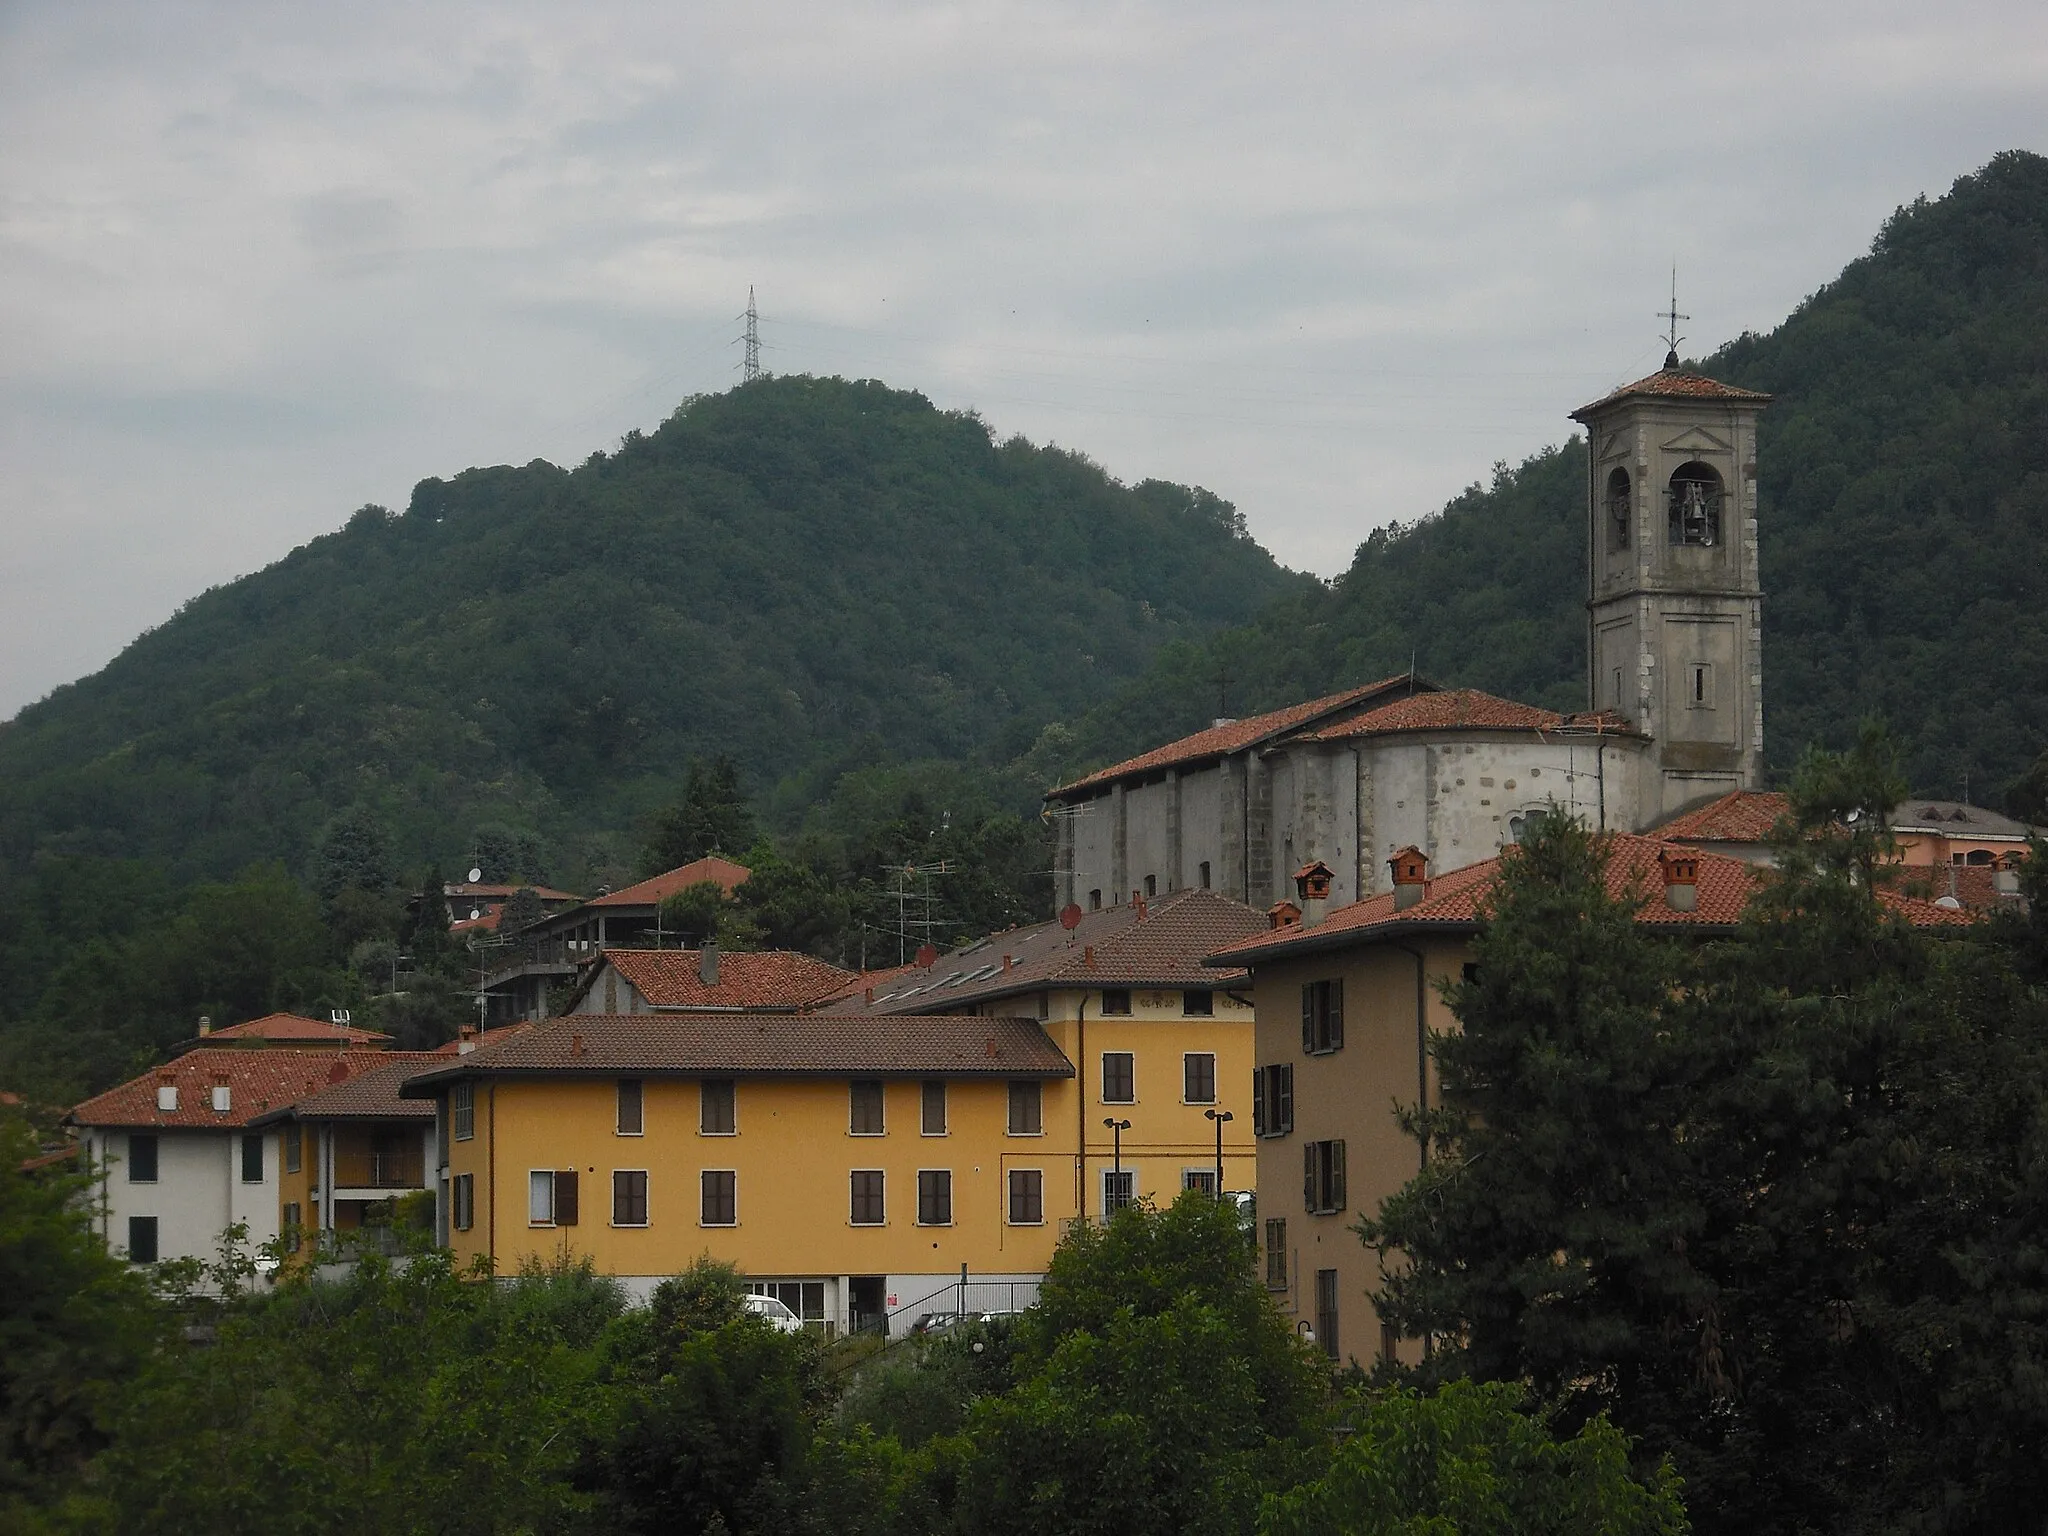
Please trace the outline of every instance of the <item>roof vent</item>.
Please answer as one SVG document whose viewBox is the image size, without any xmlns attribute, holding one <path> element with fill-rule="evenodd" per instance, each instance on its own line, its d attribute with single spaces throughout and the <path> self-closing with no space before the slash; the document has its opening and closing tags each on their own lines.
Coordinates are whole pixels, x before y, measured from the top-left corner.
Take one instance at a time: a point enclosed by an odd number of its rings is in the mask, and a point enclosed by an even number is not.
<svg viewBox="0 0 2048 1536">
<path fill-rule="evenodd" d="M 1212 729 L 1220 728 L 1237 723 L 1236 717 L 1214 717 L 1212 721 Z"/>
<path fill-rule="evenodd" d="M 876 989 L 871 985 L 864 988 L 864 1002 L 870 1004 L 875 1001 Z"/>
<path fill-rule="evenodd" d="M 211 1107 L 215 1113 L 224 1114 L 230 1112 L 232 1103 L 231 1087 L 226 1074 L 215 1074 L 211 1089 Z"/>
<path fill-rule="evenodd" d="M 1296 926 L 1301 922 L 1302 910 L 1298 905 L 1290 900 L 1283 899 L 1267 909 L 1269 928 L 1276 930 Z"/>
<path fill-rule="evenodd" d="M 715 940 L 707 938 L 700 949 L 698 964 L 699 981 L 706 986 L 716 986 L 719 980 L 719 955 Z"/>
<path fill-rule="evenodd" d="M 1147 901 L 1141 892 L 1134 890 L 1132 894 L 1132 902 L 1137 920 L 1143 920 L 1148 916 Z"/>
<path fill-rule="evenodd" d="M 1293 877 L 1299 899 L 1303 926 L 1312 927 L 1319 925 L 1323 919 L 1335 872 L 1322 860 L 1314 860 L 1298 869 Z"/>
<path fill-rule="evenodd" d="M 1663 880 L 1665 904 L 1673 911 L 1691 913 L 1697 911 L 1699 864 L 1699 853 L 1694 849 L 1672 846 L 1659 849 L 1658 862 Z"/>
<path fill-rule="evenodd" d="M 1399 912 L 1422 901 L 1427 893 L 1427 858 L 1417 847 L 1410 845 L 1394 853 L 1388 861 L 1394 885 L 1394 909 Z"/>
<path fill-rule="evenodd" d="M 211 1035 L 212 1030 L 212 1021 L 210 1016 L 201 1016 L 198 1023 L 198 1033 L 201 1038 Z"/>
<path fill-rule="evenodd" d="M 1095 949 L 1093 945 L 1084 945 L 1083 960 L 1084 966 L 1092 969 L 1095 965 Z"/>
<path fill-rule="evenodd" d="M 478 1026 L 464 1023 L 459 1029 L 457 1051 L 458 1055 L 465 1055 L 474 1051 L 478 1044 Z"/>
<path fill-rule="evenodd" d="M 580 1033 L 572 1033 L 570 1047 L 570 1054 L 572 1058 L 579 1059 L 585 1055 L 585 1036 Z"/>
<path fill-rule="evenodd" d="M 160 1075 L 156 1091 L 156 1106 L 159 1112 L 168 1113 L 176 1113 L 179 1106 L 179 1096 L 178 1087 L 173 1075 L 167 1072 Z"/>
</svg>

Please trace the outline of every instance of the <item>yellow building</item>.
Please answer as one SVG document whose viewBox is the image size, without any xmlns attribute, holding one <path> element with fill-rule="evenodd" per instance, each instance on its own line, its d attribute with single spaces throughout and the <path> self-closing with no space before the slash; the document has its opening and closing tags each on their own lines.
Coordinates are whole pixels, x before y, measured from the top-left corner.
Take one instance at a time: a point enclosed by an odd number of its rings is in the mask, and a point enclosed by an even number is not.
<svg viewBox="0 0 2048 1536">
<path fill-rule="evenodd" d="M 839 1329 L 872 1325 L 888 1315 L 900 1331 L 922 1310 L 1007 1309 L 1028 1304 L 1072 1206 L 1068 1161 L 1056 1136 L 1074 1069 L 1034 1020 L 948 1016 L 907 1018 L 648 1013 L 563 1016 L 411 1076 L 403 1093 L 435 1102 L 442 1235 L 460 1263 L 484 1256 L 500 1274 L 558 1256 L 586 1256 L 640 1294 L 705 1253 L 733 1263 L 809 1321 Z"/>
<path fill-rule="evenodd" d="M 1009 930 L 890 974 L 827 1010 L 872 1016 L 944 1011 L 1031 1017 L 1080 1072 L 1078 1089 L 1060 1094 L 1054 1135 L 1072 1181 L 1068 1208 L 1099 1217 L 1124 1198 L 1169 1203 L 1188 1187 L 1216 1189 L 1219 1148 L 1224 1191 L 1250 1193 L 1256 1188 L 1257 1162 L 1251 1123 L 1254 1013 L 1245 970 L 1207 966 L 1208 953 L 1266 930 L 1264 915 L 1208 889 L 1188 888 L 1087 913 L 1071 907 L 1063 919 Z"/>
<path fill-rule="evenodd" d="M 339 1052 L 323 1086 L 251 1123 L 274 1135 L 278 1183 L 277 1229 L 294 1251 L 324 1231 L 354 1232 L 363 1227 L 366 1208 L 432 1189 L 434 1114 L 431 1104 L 399 1097 L 405 1078 L 451 1058 L 438 1052 Z"/>
</svg>

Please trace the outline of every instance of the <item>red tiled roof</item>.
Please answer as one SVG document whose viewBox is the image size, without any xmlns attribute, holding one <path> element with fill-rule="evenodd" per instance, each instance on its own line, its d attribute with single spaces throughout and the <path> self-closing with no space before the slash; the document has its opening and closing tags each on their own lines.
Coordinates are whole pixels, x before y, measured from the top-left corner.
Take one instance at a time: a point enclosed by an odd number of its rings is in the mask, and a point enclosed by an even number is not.
<svg viewBox="0 0 2048 1536">
<path fill-rule="evenodd" d="M 1154 899 L 1085 913 L 1071 932 L 1054 920 L 993 935 L 943 956 L 930 968 L 908 968 L 887 985 L 875 985 L 873 1002 L 865 1001 L 865 988 L 831 1005 L 831 1012 L 879 1015 L 955 1009 L 966 1004 L 1049 988 L 1154 987 L 1165 989 L 1227 986 L 1243 978 L 1243 972 L 1205 966 L 1205 957 L 1225 945 L 1266 929 L 1266 918 L 1252 908 L 1211 891 L 1186 889 Z"/>
<path fill-rule="evenodd" d="M 677 1074 L 684 1075 L 1069 1077 L 1073 1066 L 1036 1021 L 1023 1019 L 950 1016 L 875 1017 L 817 1014 L 678 1014 L 566 1015 L 546 1021 L 502 1044 L 446 1062 L 408 1079 L 403 1091 L 408 1098 L 434 1094 L 438 1086 L 466 1075 L 491 1073 L 576 1074 Z"/>
<path fill-rule="evenodd" d="M 576 903 L 583 899 L 574 894 L 543 886 L 484 882 L 480 883 L 458 882 L 444 885 L 444 895 L 451 900 L 462 897 L 501 901 L 509 898 L 522 888 L 532 890 L 543 902 Z"/>
<path fill-rule="evenodd" d="M 1571 413 L 1571 419 L 1583 421 L 1590 415 L 1620 400 L 1639 396 L 1721 400 L 1733 402 L 1767 403 L 1773 398 L 1768 394 L 1728 385 L 1672 365 L 1667 361 L 1667 366 L 1649 376 L 1621 386 L 1595 401 Z"/>
<path fill-rule="evenodd" d="M 700 950 L 653 950 L 607 949 L 602 956 L 656 1008 L 795 1008 L 841 994 L 856 974 L 804 953 L 785 951 L 746 952 L 720 951 L 717 958 L 717 981 L 707 986 L 700 978 Z M 578 994 L 587 995 L 603 965 L 599 964 Z"/>
<path fill-rule="evenodd" d="M 399 1088 L 406 1078 L 426 1069 L 424 1064 L 440 1064 L 446 1060 L 437 1052 L 381 1052 L 373 1064 L 340 1081 L 321 1088 L 290 1106 L 275 1109 L 251 1123 L 259 1124 L 291 1116 L 301 1120 L 334 1119 L 431 1118 L 434 1112 L 432 1104 L 399 1097 Z"/>
<path fill-rule="evenodd" d="M 1767 839 L 1773 827 L 1788 809 L 1787 796 L 1778 792 L 1738 790 L 1679 815 L 1653 830 L 1655 836 L 1664 841 L 1761 843 Z"/>
<path fill-rule="evenodd" d="M 617 891 L 594 898 L 585 905 L 593 907 L 608 907 L 632 905 L 655 905 L 669 896 L 696 884 L 709 882 L 717 884 L 728 896 L 749 878 L 751 872 L 747 867 L 717 855 L 709 855 Z"/>
<path fill-rule="evenodd" d="M 1334 740 L 1386 733 L 1448 729 L 1556 730 L 1573 729 L 1612 732 L 1630 729 L 1612 712 L 1567 715 L 1466 688 L 1416 694 L 1388 701 L 1358 715 L 1308 733 L 1309 740 Z"/>
<path fill-rule="evenodd" d="M 66 1118 L 79 1125 L 214 1129 L 240 1128 L 272 1110 L 287 1107 L 333 1083 L 387 1060 L 384 1051 L 314 1049 L 285 1047 L 257 1050 L 230 1048 L 199 1048 L 75 1107 Z M 157 1109 L 157 1088 L 166 1081 L 178 1087 L 177 1110 Z M 230 1090 L 230 1109 L 223 1114 L 212 1109 L 212 1087 L 223 1078 Z"/>
<path fill-rule="evenodd" d="M 1407 684 L 1427 690 L 1435 686 L 1402 674 L 1306 702 L 1209 728 L 1092 773 L 1051 791 L 1049 797 L 1061 796 L 1126 777 L 1189 762 L 1225 755 L 1359 702 L 1391 687 Z"/>
<path fill-rule="evenodd" d="M 340 1025 L 285 1013 L 277 1013 L 214 1031 L 200 1038 L 207 1044 L 222 1041 L 276 1041 L 299 1045 L 330 1044 L 338 1046 L 370 1045 L 391 1039 L 389 1035 L 348 1025 Z"/>
<path fill-rule="evenodd" d="M 1379 932 L 1434 927 L 1452 931 L 1476 927 L 1482 902 L 1499 875 L 1503 854 L 1429 881 L 1422 900 L 1397 912 L 1391 891 L 1337 909 L 1315 928 L 1295 926 L 1262 934 L 1217 951 L 1213 958 L 1222 963 L 1249 963 L 1298 948 L 1319 948 L 1350 940 L 1368 941 Z M 1638 920 L 1673 927 L 1732 926 L 1760 885 L 1760 871 L 1742 860 L 1701 851 L 1695 909 L 1686 913 L 1672 909 L 1661 899 L 1662 879 L 1656 859 L 1672 844 L 1658 837 L 1611 833 L 1603 835 L 1610 852 L 1606 876 L 1608 891 L 1618 898 L 1636 890 L 1647 895 Z M 1887 891 L 1880 894 L 1885 904 L 1918 926 L 1945 926 L 1973 920 L 1969 914 Z"/>
<path fill-rule="evenodd" d="M 480 1035 L 470 1037 L 477 1048 L 496 1043 L 518 1032 L 531 1027 L 529 1021 L 483 1031 Z M 431 1054 L 442 1057 L 464 1054 L 461 1050 L 465 1037 L 459 1037 L 436 1047 Z"/>
</svg>

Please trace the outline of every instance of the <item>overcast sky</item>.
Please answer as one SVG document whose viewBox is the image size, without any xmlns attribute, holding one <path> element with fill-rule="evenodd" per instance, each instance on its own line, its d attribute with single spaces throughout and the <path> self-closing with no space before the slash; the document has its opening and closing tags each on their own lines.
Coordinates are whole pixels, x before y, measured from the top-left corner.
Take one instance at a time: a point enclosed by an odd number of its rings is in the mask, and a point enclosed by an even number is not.
<svg viewBox="0 0 2048 1536">
<path fill-rule="evenodd" d="M 202 6 L 0 2 L 0 718 L 105 660 L 196 592 L 267 564 L 370 501 L 401 508 L 418 478 L 541 456 L 568 465 L 738 377 L 737 316 L 755 285 L 769 369 L 878 378 L 981 413 L 999 430 L 1084 450 L 1118 476 L 1197 482 L 1236 502 L 1283 562 L 1332 575 L 1375 524 L 1427 514 L 1472 480 L 1568 434 L 1567 411 L 1661 360 L 1656 319 L 1676 259 L 1689 354 L 1776 322 L 1856 255 L 1898 203 L 1936 194 L 2002 148 L 2048 149 L 2048 5 L 1950 4 L 983 4 Z"/>
</svg>

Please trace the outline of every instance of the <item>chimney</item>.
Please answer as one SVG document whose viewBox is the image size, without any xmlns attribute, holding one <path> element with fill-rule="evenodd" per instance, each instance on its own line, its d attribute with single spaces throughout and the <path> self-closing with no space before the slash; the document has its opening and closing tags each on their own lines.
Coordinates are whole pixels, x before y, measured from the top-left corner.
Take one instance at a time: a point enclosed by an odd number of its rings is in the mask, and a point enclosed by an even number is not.
<svg viewBox="0 0 2048 1536">
<path fill-rule="evenodd" d="M 1666 907 L 1676 912 L 1691 913 L 1697 911 L 1699 854 L 1696 850 L 1667 845 L 1658 852 L 1658 863 L 1662 874 Z"/>
<path fill-rule="evenodd" d="M 1134 890 L 1132 894 L 1132 904 L 1135 910 L 1135 915 L 1138 920 L 1144 920 L 1147 916 L 1147 906 L 1146 899 L 1140 891 Z"/>
<path fill-rule="evenodd" d="M 579 1059 L 585 1055 L 585 1036 L 580 1033 L 572 1033 L 570 1053 L 572 1058 Z"/>
<path fill-rule="evenodd" d="M 864 988 L 864 1001 L 869 1004 L 873 1003 L 875 999 L 875 988 L 871 985 Z"/>
<path fill-rule="evenodd" d="M 1295 871 L 1294 880 L 1300 901 L 1301 924 L 1305 927 L 1319 926 L 1325 914 L 1334 874 L 1327 864 L 1320 860 L 1314 860 Z"/>
<path fill-rule="evenodd" d="M 229 1079 L 225 1073 L 216 1073 L 213 1077 L 211 1092 L 211 1107 L 217 1114 L 227 1114 L 231 1109 L 232 1100 Z"/>
<path fill-rule="evenodd" d="M 1223 717 L 1219 716 L 1212 719 L 1211 729 L 1216 729 L 1236 723 L 1236 717 Z"/>
<path fill-rule="evenodd" d="M 1401 911 L 1413 906 L 1423 900 L 1427 893 L 1427 857 L 1417 848 L 1411 845 L 1396 852 L 1388 861 L 1394 885 L 1394 910 Z"/>
<path fill-rule="evenodd" d="M 1006 973 L 1012 969 L 1013 963 L 1013 957 L 1007 953 L 1002 956 L 1002 970 Z"/>
<path fill-rule="evenodd" d="M 1283 899 L 1267 909 L 1269 928 L 1276 930 L 1299 925 L 1302 915 L 1301 907 L 1289 900 Z"/>
<path fill-rule="evenodd" d="M 198 1035 L 202 1038 L 209 1036 L 212 1031 L 212 1022 L 210 1016 L 201 1016 L 198 1025 Z"/>
<path fill-rule="evenodd" d="M 1084 966 L 1092 969 L 1095 965 L 1095 950 L 1093 945 L 1085 945 L 1083 957 Z"/>
<path fill-rule="evenodd" d="M 174 1113 L 179 1109 L 179 1092 L 174 1072 L 169 1071 L 159 1072 L 156 1090 L 156 1106 L 159 1112 Z"/>
<path fill-rule="evenodd" d="M 699 952 L 698 972 L 700 982 L 706 986 L 716 986 L 719 979 L 719 957 L 715 939 L 706 938 Z"/>
<path fill-rule="evenodd" d="M 463 1024 L 459 1030 L 457 1051 L 458 1055 L 465 1055 L 474 1051 L 478 1044 L 478 1030 L 475 1025 Z"/>
</svg>

